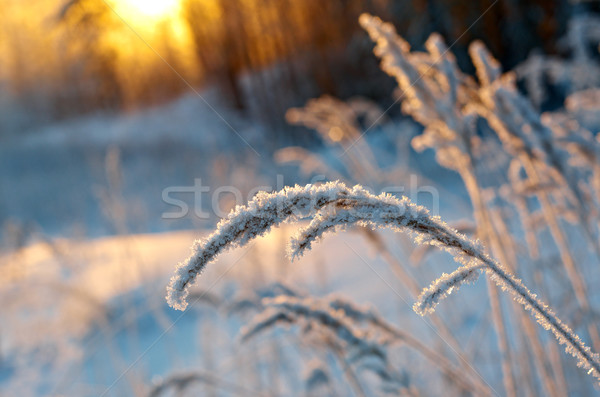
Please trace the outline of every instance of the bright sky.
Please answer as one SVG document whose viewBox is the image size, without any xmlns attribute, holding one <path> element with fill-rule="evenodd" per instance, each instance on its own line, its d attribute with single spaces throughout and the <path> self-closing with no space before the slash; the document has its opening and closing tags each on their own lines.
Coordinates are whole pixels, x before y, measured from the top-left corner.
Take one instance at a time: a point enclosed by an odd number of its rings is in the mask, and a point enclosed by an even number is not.
<svg viewBox="0 0 600 397">
<path fill-rule="evenodd" d="M 180 0 L 115 0 L 113 3 L 116 12 L 129 22 L 139 25 L 153 25 L 168 19 L 177 18 L 180 10 Z"/>
</svg>

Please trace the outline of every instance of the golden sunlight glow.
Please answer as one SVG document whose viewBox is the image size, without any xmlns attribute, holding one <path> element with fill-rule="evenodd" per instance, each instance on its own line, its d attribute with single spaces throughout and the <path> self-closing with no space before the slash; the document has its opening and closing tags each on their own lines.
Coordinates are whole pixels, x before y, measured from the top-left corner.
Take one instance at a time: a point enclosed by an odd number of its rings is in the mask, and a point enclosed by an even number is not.
<svg viewBox="0 0 600 397">
<path fill-rule="evenodd" d="M 122 12 L 124 17 L 127 19 L 132 18 L 137 22 L 154 22 L 172 17 L 179 12 L 180 0 L 117 0 L 115 4 L 118 12 Z"/>
</svg>

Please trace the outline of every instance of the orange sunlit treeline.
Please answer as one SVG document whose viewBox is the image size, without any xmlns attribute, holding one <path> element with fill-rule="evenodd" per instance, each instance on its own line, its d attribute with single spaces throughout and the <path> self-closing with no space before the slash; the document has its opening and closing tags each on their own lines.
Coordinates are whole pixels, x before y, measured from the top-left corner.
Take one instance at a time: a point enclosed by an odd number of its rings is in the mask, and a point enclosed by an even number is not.
<svg viewBox="0 0 600 397">
<path fill-rule="evenodd" d="M 182 79 L 191 85 L 216 84 L 227 100 L 239 109 L 255 112 L 273 126 L 282 127 L 282 116 L 287 108 L 301 104 L 308 98 L 324 94 L 344 97 L 359 94 L 375 98 L 388 98 L 390 92 L 378 92 L 380 86 L 374 79 L 384 79 L 370 53 L 372 46 L 356 22 L 360 12 L 371 12 L 395 23 L 406 37 L 420 44 L 433 29 L 450 38 L 461 38 L 455 45 L 459 58 L 467 42 L 482 37 L 502 60 L 501 26 L 493 22 L 521 12 L 520 6 L 498 7 L 483 16 L 484 22 L 462 34 L 468 26 L 487 6 L 486 1 L 477 1 L 468 11 L 458 2 L 447 0 L 436 2 L 421 0 L 169 0 L 159 1 L 123 0 L 0 0 L 0 99 L 17 109 L 27 108 L 36 115 L 23 115 L 25 119 L 58 119 L 100 110 L 127 110 L 168 100 L 190 89 Z M 552 14 L 556 12 L 539 6 L 533 15 L 534 22 L 529 29 L 542 30 L 546 37 L 556 36 L 560 26 Z M 528 13 L 523 12 L 518 29 L 508 26 L 513 35 L 517 35 L 523 47 L 505 54 L 509 62 L 526 55 L 528 46 L 523 29 L 529 25 Z M 441 21 L 435 16 L 447 13 L 455 16 Z"/>
<path fill-rule="evenodd" d="M 147 15 L 134 12 L 133 6 L 115 4 L 111 10 L 103 0 L 35 0 L 25 3 L 9 0 L 4 0 L 0 33 L 0 78 L 4 82 L 3 87 L 18 98 L 23 105 L 35 107 L 37 111 L 50 117 L 59 118 L 100 109 L 126 109 L 145 103 L 157 102 L 169 98 L 181 91 L 180 82 L 172 72 L 166 70 L 164 62 L 157 56 L 156 51 L 186 78 L 194 82 L 196 65 L 191 57 L 187 40 L 186 26 L 180 17 L 178 8 L 166 15 Z"/>
</svg>

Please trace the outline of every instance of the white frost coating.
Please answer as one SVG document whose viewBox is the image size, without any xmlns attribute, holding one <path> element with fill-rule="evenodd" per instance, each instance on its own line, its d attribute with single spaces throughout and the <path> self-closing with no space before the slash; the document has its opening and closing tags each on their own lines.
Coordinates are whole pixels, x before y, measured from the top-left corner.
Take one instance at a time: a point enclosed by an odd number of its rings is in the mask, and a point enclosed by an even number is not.
<svg viewBox="0 0 600 397">
<path fill-rule="evenodd" d="M 309 185 L 305 186 L 288 187 L 278 192 L 272 193 L 260 192 L 245 206 L 238 206 L 224 219 L 217 225 L 217 230 L 205 239 L 195 241 L 190 257 L 177 265 L 175 274 L 172 278 L 167 289 L 167 300 L 170 306 L 179 310 L 184 310 L 187 306 L 186 298 L 190 287 L 197 275 L 201 273 L 207 264 L 215 259 L 220 253 L 232 248 L 241 247 L 251 240 L 268 232 L 272 226 L 288 221 L 306 217 L 312 212 L 354 193 L 342 183 L 331 182 L 317 187 Z M 365 190 L 359 187 L 360 192 Z"/>
<path fill-rule="evenodd" d="M 418 244 L 432 244 L 452 253 L 456 261 L 465 266 L 474 266 L 478 264 L 488 273 L 496 284 L 513 295 L 514 299 L 525 307 L 545 329 L 550 330 L 561 344 L 565 344 L 565 349 L 578 360 L 578 365 L 586 369 L 588 373 L 600 379 L 600 360 L 567 325 L 557 318 L 553 311 L 526 288 L 522 282 L 501 265 L 486 254 L 478 243 L 457 232 L 437 217 L 431 216 L 425 208 L 414 204 L 407 198 L 398 199 L 388 194 L 374 195 L 358 185 L 351 189 L 339 182 L 330 182 L 321 186 L 311 186 L 287 188 L 275 193 L 260 193 L 246 206 L 239 206 L 225 219 L 220 222 L 216 231 L 207 238 L 194 244 L 192 256 L 178 265 L 167 289 L 167 300 L 172 307 L 182 310 L 187 306 L 186 298 L 189 287 L 205 266 L 221 252 L 231 248 L 242 246 L 255 237 L 265 234 L 274 225 L 312 215 L 313 221 L 293 238 L 290 249 L 291 257 L 299 256 L 326 232 L 343 228 L 356 223 L 374 228 L 383 227 L 411 233 Z M 437 295 L 440 299 L 449 292 L 449 288 L 460 285 L 465 268 L 433 283 L 434 287 L 442 289 Z M 433 291 L 429 290 L 425 293 L 431 295 Z"/>
<path fill-rule="evenodd" d="M 434 312 L 438 303 L 460 287 L 462 284 L 475 282 L 480 274 L 479 270 L 485 267 L 476 261 L 474 263 L 465 265 L 459 268 L 450 274 L 444 273 L 427 288 L 423 289 L 417 301 L 413 306 L 413 310 L 418 314 L 423 315 Z"/>
</svg>

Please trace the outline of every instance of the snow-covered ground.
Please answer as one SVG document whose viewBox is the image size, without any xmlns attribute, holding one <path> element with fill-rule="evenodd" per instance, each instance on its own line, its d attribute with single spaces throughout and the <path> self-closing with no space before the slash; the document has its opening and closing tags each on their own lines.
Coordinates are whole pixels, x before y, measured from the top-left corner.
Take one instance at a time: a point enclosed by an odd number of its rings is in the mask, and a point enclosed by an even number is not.
<svg viewBox="0 0 600 397">
<path fill-rule="evenodd" d="M 127 115 L 97 115 L 63 122 L 8 138 L 0 143 L 0 225 L 9 220 L 40 229 L 49 235 L 74 235 L 79 231 L 86 235 L 103 235 L 113 233 L 114 229 L 101 209 L 103 197 L 108 194 L 117 195 L 127 200 L 128 227 L 136 231 L 158 231 L 172 228 L 193 227 L 188 221 L 166 223 L 155 215 L 169 209 L 162 201 L 161 191 L 168 186 L 191 186 L 196 178 L 202 178 L 206 184 L 218 184 L 214 178 L 243 178 L 237 168 L 246 162 L 248 172 L 260 172 L 262 167 L 269 167 L 260 128 L 245 121 L 222 105 L 216 95 L 204 91 L 203 96 L 210 105 L 193 94 L 166 105 Z M 110 186 L 107 155 L 111 151 L 117 151 L 118 172 L 120 180 L 118 186 Z M 264 152 L 261 158 L 253 151 Z"/>
<path fill-rule="evenodd" d="M 361 304 L 372 304 L 392 322 L 438 344 L 442 343 L 427 325 L 428 320 L 416 315 L 411 308 L 414 299 L 394 276 L 390 268 L 359 233 L 348 233 L 330 237 L 301 260 L 290 263 L 284 258 L 284 244 L 296 227 L 279 228 L 247 247 L 226 253 L 203 274 L 197 289 L 222 301 L 219 305 L 199 300 L 185 313 L 176 312 L 166 306 L 164 299 L 165 287 L 177 262 L 186 256 L 197 232 L 176 232 L 103 238 L 86 241 L 58 240 L 53 243 L 41 242 L 2 257 L 2 323 L 6 325 L 2 339 L 3 360 L 0 375 L 0 390 L 2 395 L 62 395 L 93 396 L 108 391 L 107 395 L 130 395 L 134 392 L 146 392 L 152 383 L 179 371 L 205 371 L 252 390 L 268 391 L 260 381 L 263 371 L 254 369 L 254 365 L 268 365 L 268 360 L 260 352 L 276 344 L 287 358 L 278 373 L 281 390 L 288 393 L 302 387 L 302 379 L 291 369 L 302 370 L 298 353 L 293 346 L 295 331 L 276 332 L 273 337 L 243 344 L 236 338 L 245 319 L 227 314 L 227 305 L 233 302 L 235 297 L 278 281 L 319 296 L 334 292 L 342 294 Z M 485 326 L 485 317 L 475 303 L 461 299 L 461 308 L 450 322 L 463 332 L 465 349 L 476 349 L 481 340 L 475 337 L 478 327 Z M 442 269 L 438 264 L 418 271 L 424 282 Z M 403 351 L 397 358 L 402 362 L 412 358 L 410 351 Z M 418 376 L 417 364 L 412 363 L 411 376 Z M 488 367 L 477 369 L 493 378 Z M 475 286 L 465 294 L 475 293 L 483 287 Z M 392 242 L 398 240 L 398 236 L 388 236 Z M 456 302 L 451 299 L 445 305 L 453 306 Z"/>
</svg>

